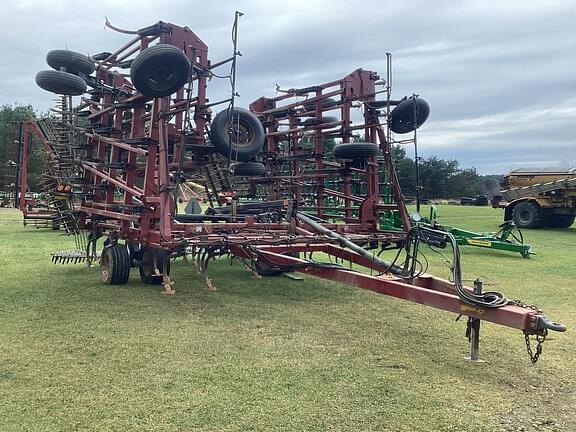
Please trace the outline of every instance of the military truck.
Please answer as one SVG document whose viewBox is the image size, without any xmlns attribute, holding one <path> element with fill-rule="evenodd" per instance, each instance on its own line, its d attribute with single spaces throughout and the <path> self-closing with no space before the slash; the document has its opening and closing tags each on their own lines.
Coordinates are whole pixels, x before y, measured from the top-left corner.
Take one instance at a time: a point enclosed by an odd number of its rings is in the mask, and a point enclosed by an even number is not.
<svg viewBox="0 0 576 432">
<path fill-rule="evenodd" d="M 576 216 L 576 166 L 569 168 L 516 169 L 507 174 L 501 181 L 502 190 L 501 195 L 494 197 L 493 207 L 505 207 L 504 221 L 512 220 L 519 228 L 540 228 L 544 227 L 563 228 L 568 228 L 574 223 Z"/>
</svg>

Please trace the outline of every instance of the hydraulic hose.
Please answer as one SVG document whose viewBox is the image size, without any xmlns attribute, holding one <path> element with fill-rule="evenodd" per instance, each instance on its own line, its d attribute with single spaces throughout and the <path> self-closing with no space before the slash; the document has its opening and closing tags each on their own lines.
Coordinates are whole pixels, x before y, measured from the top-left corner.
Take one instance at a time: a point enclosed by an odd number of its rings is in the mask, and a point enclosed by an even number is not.
<svg viewBox="0 0 576 432">
<path fill-rule="evenodd" d="M 379 270 L 385 273 L 390 272 L 399 276 L 404 274 L 404 269 L 394 264 L 381 259 L 343 236 L 327 228 L 313 220 L 312 218 L 305 214 L 297 211 L 296 217 L 301 221 L 313 228 L 317 232 L 337 241 L 341 246 L 349 249 L 357 253 L 377 265 Z"/>
</svg>

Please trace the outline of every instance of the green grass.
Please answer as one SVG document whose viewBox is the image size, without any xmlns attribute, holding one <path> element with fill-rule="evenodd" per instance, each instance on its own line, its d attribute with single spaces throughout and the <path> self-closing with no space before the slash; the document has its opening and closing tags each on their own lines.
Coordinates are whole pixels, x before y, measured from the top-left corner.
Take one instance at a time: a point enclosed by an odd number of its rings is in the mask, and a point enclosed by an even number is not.
<svg viewBox="0 0 576 432">
<path fill-rule="evenodd" d="M 98 269 L 77 265 L 53 265 L 48 253 L 74 247 L 73 240 L 54 232 L 22 227 L 16 210 L 0 210 L 0 270 L 0 431 L 270 431 L 575 431 L 576 376 L 574 339 L 576 295 L 576 229 L 524 231 L 538 255 L 525 260 L 517 254 L 463 247 L 464 278 L 483 276 L 490 288 L 541 306 L 551 317 L 570 326 L 568 333 L 551 335 L 539 364 L 530 365 L 521 332 L 491 324 L 482 326 L 481 355 L 486 364 L 474 364 L 462 360 L 468 350 L 463 321 L 455 323 L 453 314 L 308 277 L 303 281 L 275 278 L 255 279 L 239 265 L 223 260 L 211 264 L 210 272 L 219 290 L 210 293 L 193 266 L 179 261 L 172 266 L 177 292 L 175 297 L 160 296 L 160 288 L 142 285 L 135 270 L 128 285 L 117 287 L 100 284 Z M 439 223 L 477 230 L 495 231 L 503 213 L 489 208 L 441 206 Z"/>
</svg>

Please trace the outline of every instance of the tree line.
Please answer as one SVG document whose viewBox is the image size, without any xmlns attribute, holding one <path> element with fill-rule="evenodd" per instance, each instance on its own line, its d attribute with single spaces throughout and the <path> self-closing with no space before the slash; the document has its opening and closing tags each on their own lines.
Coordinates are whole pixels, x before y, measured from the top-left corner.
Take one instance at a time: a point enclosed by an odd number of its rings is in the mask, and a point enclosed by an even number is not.
<svg viewBox="0 0 576 432">
<path fill-rule="evenodd" d="M 16 181 L 16 166 L 18 162 L 19 142 L 19 124 L 23 121 L 35 118 L 36 114 L 31 106 L 13 105 L 4 105 L 0 107 L 0 191 L 12 192 Z M 31 156 L 29 162 L 29 183 L 32 190 L 36 190 L 38 176 L 41 172 L 42 168 L 42 151 L 38 145 L 33 145 Z"/>
<path fill-rule="evenodd" d="M 461 168 L 457 160 L 448 160 L 433 156 L 425 158 L 419 158 L 418 163 L 420 194 L 421 199 L 428 199 L 470 197 L 481 195 L 491 196 L 499 192 L 500 188 L 499 183 L 501 175 L 479 175 L 475 168 Z M 404 148 L 396 144 L 392 149 L 392 154 L 401 188 L 405 196 L 416 196 L 416 164 L 414 159 L 408 157 Z"/>
</svg>

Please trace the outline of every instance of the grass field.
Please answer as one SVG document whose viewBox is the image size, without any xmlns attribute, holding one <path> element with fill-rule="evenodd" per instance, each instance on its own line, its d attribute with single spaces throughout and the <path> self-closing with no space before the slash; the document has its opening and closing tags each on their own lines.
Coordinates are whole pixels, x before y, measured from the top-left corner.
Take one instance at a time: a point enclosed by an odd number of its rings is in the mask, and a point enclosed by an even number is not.
<svg viewBox="0 0 576 432">
<path fill-rule="evenodd" d="M 572 335 L 576 326 L 576 229 L 524 231 L 526 240 L 538 254 L 526 260 L 515 254 L 463 247 L 464 278 L 484 277 L 487 287 L 541 306 L 550 317 L 569 325 L 568 333 L 551 335 L 544 345 L 544 355 L 535 366 L 529 362 L 521 332 L 491 324 L 482 325 L 481 357 L 488 363 L 476 364 L 462 360 L 469 348 L 464 335 L 465 319 L 456 323 L 454 314 L 307 277 L 302 282 L 279 277 L 256 280 L 238 264 L 223 260 L 211 264 L 210 270 L 219 290 L 208 292 L 193 266 L 179 261 L 173 265 L 177 296 L 161 297 L 159 288 L 141 284 L 135 269 L 127 286 L 101 285 L 98 269 L 78 265 L 55 265 L 50 262 L 50 251 L 73 248 L 73 240 L 55 232 L 22 227 L 20 213 L 0 208 L 0 431 L 511 431 L 576 431 L 576 344 Z M 476 230 L 495 231 L 502 218 L 500 209 L 444 206 L 439 209 L 441 223 Z"/>
</svg>

